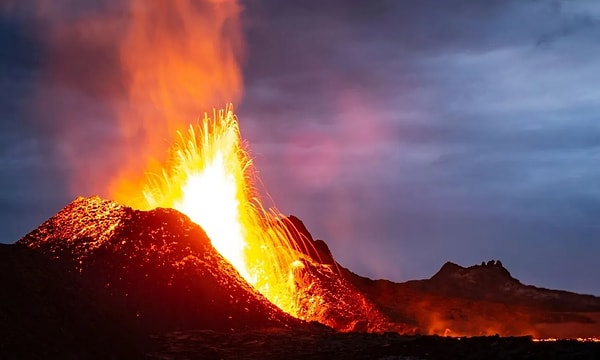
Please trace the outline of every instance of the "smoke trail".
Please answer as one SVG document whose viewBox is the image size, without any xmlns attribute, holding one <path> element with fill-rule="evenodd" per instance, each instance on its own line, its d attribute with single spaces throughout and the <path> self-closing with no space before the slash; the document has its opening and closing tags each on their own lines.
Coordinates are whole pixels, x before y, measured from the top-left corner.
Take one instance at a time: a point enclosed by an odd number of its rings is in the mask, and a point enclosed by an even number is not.
<svg viewBox="0 0 600 360">
<path fill-rule="evenodd" d="M 152 2 L 133 0 L 129 11 L 133 17 L 120 47 L 120 57 L 124 71 L 130 80 L 127 86 L 129 103 L 119 108 L 118 118 L 122 137 L 129 139 L 144 139 L 128 149 L 127 164 L 113 182 L 111 190 L 116 200 L 129 202 L 133 194 L 139 194 L 140 175 L 144 176 L 144 171 L 159 171 L 158 163 L 164 162 L 165 146 L 172 144 L 172 137 L 176 131 L 186 129 L 188 124 L 212 107 L 239 100 L 242 90 L 242 81 L 239 60 L 241 48 L 241 32 L 239 24 L 240 6 L 234 1 L 218 1 L 192 2 L 188 0 L 181 0 L 174 2 Z"/>
<path fill-rule="evenodd" d="M 239 101 L 243 90 L 240 62 L 243 51 L 243 42 L 240 21 L 241 8 L 236 0 L 190 0 L 156 1 L 131 0 L 127 2 L 112 0 L 85 2 L 73 0 L 39 0 L 28 2 L 10 1 L 0 7 L 3 11 L 19 18 L 22 24 L 35 31 L 42 47 L 41 66 L 35 70 L 36 92 L 31 99 L 27 122 L 35 137 L 52 143 L 64 162 L 72 195 L 101 195 L 135 206 L 134 196 L 140 196 L 144 173 L 156 169 L 163 162 L 176 130 L 183 130 L 212 108 Z"/>
</svg>

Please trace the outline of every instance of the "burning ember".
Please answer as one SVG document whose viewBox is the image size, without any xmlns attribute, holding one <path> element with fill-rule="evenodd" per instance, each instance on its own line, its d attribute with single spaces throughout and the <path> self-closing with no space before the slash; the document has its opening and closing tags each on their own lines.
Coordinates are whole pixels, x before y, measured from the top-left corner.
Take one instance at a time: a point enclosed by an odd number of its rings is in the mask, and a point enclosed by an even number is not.
<svg viewBox="0 0 600 360">
<path fill-rule="evenodd" d="M 578 337 L 580 338 L 569 339 L 549 338 L 543 338 L 539 339 L 535 338 L 531 340 L 534 342 L 554 342 L 568 340 L 575 340 L 579 342 L 587 342 L 600 343 L 600 338 L 598 337 L 592 337 L 584 338 Z"/>
<path fill-rule="evenodd" d="M 173 208 L 185 214 L 204 229 L 216 249 L 230 262 L 247 281 L 272 302 L 288 313 L 297 316 L 298 312 L 297 290 L 294 279 L 294 270 L 304 264 L 298 259 L 306 257 L 295 249 L 289 224 L 285 224 L 280 213 L 275 209 L 265 210 L 253 185 L 257 182 L 251 159 L 241 139 L 238 123 L 230 104 L 226 109 L 213 112 L 212 119 L 206 113 L 204 118 L 185 132 L 178 132 L 177 142 L 172 148 L 165 167 L 160 174 L 150 174 L 143 190 L 146 205 L 141 207 L 150 209 L 160 207 Z"/>
</svg>

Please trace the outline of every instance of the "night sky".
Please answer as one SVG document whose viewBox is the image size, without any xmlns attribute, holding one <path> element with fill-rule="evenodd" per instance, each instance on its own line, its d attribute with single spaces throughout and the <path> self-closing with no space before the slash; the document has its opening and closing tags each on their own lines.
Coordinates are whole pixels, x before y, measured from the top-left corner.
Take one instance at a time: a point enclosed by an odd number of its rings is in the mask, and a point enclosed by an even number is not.
<svg viewBox="0 0 600 360">
<path fill-rule="evenodd" d="M 242 59 L 244 90 L 242 99 L 235 104 L 240 126 L 269 195 L 282 213 L 300 216 L 315 238 L 325 239 L 339 263 L 362 275 L 399 281 L 430 277 L 446 260 L 468 266 L 499 258 L 515 277 L 527 284 L 600 295 L 600 78 L 600 2 L 594 0 L 546 1 L 417 0 L 395 1 L 312 1 L 247 0 L 240 16 L 246 45 Z M 117 1 L 7 1 L 0 5 L 0 242 L 13 243 L 79 195 L 105 194 L 91 186 L 69 186 L 75 153 L 79 169 L 87 165 L 97 173 L 111 173 L 118 164 L 101 156 L 120 146 L 109 121 L 114 114 L 108 104 L 124 94 L 119 65 L 109 34 L 94 42 L 66 33 L 67 42 L 57 51 L 55 33 L 58 24 L 99 13 L 124 22 L 128 16 Z"/>
</svg>

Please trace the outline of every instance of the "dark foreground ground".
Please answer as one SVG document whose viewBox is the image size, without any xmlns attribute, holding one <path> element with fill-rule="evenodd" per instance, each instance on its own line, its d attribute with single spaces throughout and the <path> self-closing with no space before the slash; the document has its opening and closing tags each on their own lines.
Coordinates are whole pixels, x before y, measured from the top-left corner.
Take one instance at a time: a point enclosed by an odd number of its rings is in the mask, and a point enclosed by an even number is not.
<svg viewBox="0 0 600 360">
<path fill-rule="evenodd" d="M 600 343 L 580 342 L 573 340 L 564 340 L 553 342 L 534 342 L 528 337 L 496 337 L 451 338 L 435 336 L 402 336 L 395 333 L 377 334 L 355 333 L 338 333 L 327 330 L 302 330 L 273 329 L 230 333 L 207 331 L 175 332 L 153 338 L 156 348 L 146 355 L 146 359 L 162 360 L 173 359 L 384 359 L 388 360 L 399 359 L 600 359 Z"/>
</svg>

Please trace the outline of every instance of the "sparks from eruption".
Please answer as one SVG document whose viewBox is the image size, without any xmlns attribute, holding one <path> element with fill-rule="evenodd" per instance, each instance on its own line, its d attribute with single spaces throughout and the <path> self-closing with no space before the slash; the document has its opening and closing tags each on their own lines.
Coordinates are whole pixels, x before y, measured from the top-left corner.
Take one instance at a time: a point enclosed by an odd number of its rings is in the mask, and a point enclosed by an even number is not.
<svg viewBox="0 0 600 360">
<path fill-rule="evenodd" d="M 178 132 L 177 142 L 171 150 L 170 156 L 160 175 L 149 176 L 143 194 L 148 208 L 165 207 L 173 208 L 185 214 L 193 221 L 203 227 L 214 246 L 238 271 L 242 277 L 272 302 L 288 313 L 296 316 L 298 312 L 297 290 L 294 281 L 294 271 L 303 263 L 297 260 L 303 257 L 290 233 L 295 230 L 276 209 L 264 210 L 254 185 L 257 180 L 252 161 L 241 139 L 238 123 L 230 104 L 225 110 L 214 111 L 211 119 L 207 114 L 195 125 L 191 125 L 187 132 Z"/>
<path fill-rule="evenodd" d="M 532 341 L 535 342 L 547 342 L 568 341 L 588 342 L 595 343 L 600 343 L 600 337 L 579 337 L 577 338 L 563 338 L 565 339 L 557 338 L 533 338 Z"/>
</svg>

